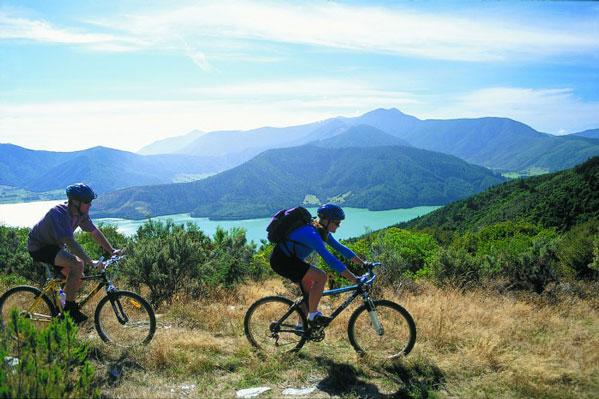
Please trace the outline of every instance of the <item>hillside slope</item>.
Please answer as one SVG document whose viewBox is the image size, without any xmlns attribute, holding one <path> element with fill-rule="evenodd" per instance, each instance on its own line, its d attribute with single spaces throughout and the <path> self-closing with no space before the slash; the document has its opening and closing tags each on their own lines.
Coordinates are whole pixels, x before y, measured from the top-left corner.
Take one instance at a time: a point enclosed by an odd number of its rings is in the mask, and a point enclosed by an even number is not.
<svg viewBox="0 0 599 399">
<path fill-rule="evenodd" d="M 560 230 L 567 230 L 572 226 L 587 220 L 599 218 L 599 157 L 595 157 L 571 169 L 551 174 L 512 181 L 490 188 L 484 192 L 446 206 L 424 216 L 402 224 L 401 227 L 422 228 L 434 227 L 446 230 L 459 231 L 478 228 L 506 220 L 521 220 L 548 227 L 554 227 Z"/>
<path fill-rule="evenodd" d="M 171 182 L 182 179 L 184 175 L 196 175 L 213 173 L 225 168 L 220 159 L 174 154 L 144 156 L 128 152 L 102 147 L 96 147 L 80 151 L 64 152 L 36 151 L 9 144 L 0 144 L 0 185 L 15 187 L 35 192 L 44 192 L 63 188 L 70 184 L 81 181 L 88 183 L 98 192 L 105 192 L 127 187 Z"/>
<path fill-rule="evenodd" d="M 278 209 L 303 203 L 307 196 L 316 197 L 320 202 L 333 201 L 349 206 L 379 210 L 444 204 L 483 190 L 504 180 L 483 167 L 473 166 L 453 156 L 401 146 L 357 148 L 321 148 L 314 146 L 302 146 L 267 151 L 244 164 L 201 181 L 179 184 L 133 188 L 110 193 L 99 199 L 95 205 L 94 216 L 106 217 L 145 218 L 151 216 L 189 212 L 198 217 L 210 217 L 215 219 L 264 217 L 270 215 Z"/>
</svg>

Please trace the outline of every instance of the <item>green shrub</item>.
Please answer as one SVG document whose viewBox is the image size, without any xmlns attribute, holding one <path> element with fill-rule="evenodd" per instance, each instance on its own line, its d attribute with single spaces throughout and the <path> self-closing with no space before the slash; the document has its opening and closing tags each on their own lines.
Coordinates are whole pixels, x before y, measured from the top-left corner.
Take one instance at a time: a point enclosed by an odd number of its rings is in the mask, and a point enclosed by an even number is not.
<svg viewBox="0 0 599 399">
<path fill-rule="evenodd" d="M 419 232 L 413 232 L 395 227 L 391 227 L 365 236 L 357 240 L 351 240 L 345 244 L 364 260 L 381 262 L 384 266 L 383 270 L 379 271 L 381 285 L 393 284 L 405 277 L 412 277 L 419 274 L 426 274 L 438 255 L 439 246 L 431 235 Z M 337 286 L 343 283 L 341 278 L 319 259 L 318 265 L 328 271 L 333 286 Z M 335 251 L 334 255 L 340 259 L 356 274 L 363 274 L 366 270 L 351 264 Z"/>
<path fill-rule="evenodd" d="M 557 237 L 557 233 L 552 229 L 545 229 L 529 223 L 508 221 L 486 226 L 477 231 L 469 231 L 455 238 L 450 247 L 464 249 L 474 256 L 481 257 L 488 256 L 496 258 L 500 255 L 504 255 L 508 254 L 515 255 L 522 253 L 531 247 L 533 241 L 538 238 L 543 237 L 551 239 Z"/>
<path fill-rule="evenodd" d="M 27 237 L 30 229 L 24 228 L 17 228 L 0 225 L 0 272 L 4 274 L 14 274 L 22 276 L 27 279 L 33 281 L 42 281 L 45 276 L 44 269 L 38 266 L 34 263 L 27 250 Z"/>
<path fill-rule="evenodd" d="M 595 279 L 599 278 L 598 269 L 596 265 L 596 256 L 594 253 L 595 248 L 599 245 L 599 221 L 595 219 L 576 226 L 562 236 L 557 245 L 557 255 L 564 267 L 571 270 L 577 278 L 590 279 Z"/>
<path fill-rule="evenodd" d="M 128 255 L 123 265 L 123 275 L 131 286 L 138 289 L 143 285 L 147 286 L 150 291 L 148 299 L 152 305 L 157 306 L 163 302 L 169 302 L 177 293 L 185 293 L 197 296 L 200 290 L 198 278 L 201 266 L 206 260 L 211 248 L 210 239 L 192 223 L 186 226 L 174 224 L 171 220 L 164 222 L 149 221 L 139 228 L 128 249 Z"/>
<path fill-rule="evenodd" d="M 439 285 L 443 285 L 448 284 L 463 288 L 474 285 L 480 281 L 484 274 L 480 259 L 472 255 L 462 248 L 448 248 L 439 251 L 439 255 L 436 262 L 432 265 L 429 276 Z"/>
<path fill-rule="evenodd" d="M 87 359 L 88 347 L 77 340 L 77 328 L 70 318 L 63 320 L 53 320 L 48 327 L 41 330 L 36 330 L 28 319 L 20 318 L 17 311 L 12 311 L 7 326 L 0 334 L 0 398 L 40 397 L 65 398 L 99 397 L 99 390 L 95 388 L 93 383 L 94 371 Z"/>
<path fill-rule="evenodd" d="M 534 240 L 531 246 L 526 250 L 518 254 L 506 253 L 500 255 L 498 262 L 501 267 L 501 274 L 508 279 L 511 288 L 531 290 L 541 294 L 549 282 L 558 281 L 557 265 L 558 261 L 555 248 L 555 241 L 545 237 L 541 237 Z"/>
<path fill-rule="evenodd" d="M 90 233 L 80 231 L 75 234 L 76 240 L 90 257 L 94 259 L 99 259 L 102 255 L 106 258 L 111 255 L 107 253 L 95 242 Z M 128 241 L 127 237 L 120 233 L 118 231 L 116 227 L 108 224 L 100 223 L 97 226 L 115 249 L 123 249 L 128 245 Z"/>
<path fill-rule="evenodd" d="M 270 265 L 270 256 L 274 247 L 275 246 L 262 239 L 261 246 L 258 250 L 254 255 L 250 263 L 248 273 L 248 277 L 254 280 L 261 280 L 270 276 L 273 276 L 274 274 Z"/>
<path fill-rule="evenodd" d="M 150 221 L 141 226 L 129 244 L 128 256 L 124 264 L 122 274 L 129 284 L 138 290 L 142 286 L 147 286 L 150 291 L 148 299 L 154 306 L 171 301 L 176 294 L 185 294 L 196 298 L 208 290 L 218 287 L 232 287 L 248 277 L 262 276 L 264 270 L 257 263 L 254 269 L 251 264 L 256 250 L 254 243 L 248 243 L 243 229 L 233 229 L 229 231 L 218 228 L 212 240 L 194 224 L 178 225 L 170 221 L 164 222 Z"/>
<path fill-rule="evenodd" d="M 228 231 L 218 227 L 213 237 L 212 249 L 210 255 L 205 263 L 200 269 L 199 279 L 208 287 L 224 286 L 229 288 L 243 281 L 252 274 L 249 268 L 253 256 L 255 252 L 255 244 L 247 242 L 244 229 L 234 228 Z"/>
</svg>

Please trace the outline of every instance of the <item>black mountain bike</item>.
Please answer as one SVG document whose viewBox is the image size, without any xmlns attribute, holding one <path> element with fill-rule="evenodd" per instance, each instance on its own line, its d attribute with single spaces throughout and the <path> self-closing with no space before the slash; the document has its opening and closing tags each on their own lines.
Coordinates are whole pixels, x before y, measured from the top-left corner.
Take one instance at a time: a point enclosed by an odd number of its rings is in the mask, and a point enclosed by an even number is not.
<svg viewBox="0 0 599 399">
<path fill-rule="evenodd" d="M 336 295 L 347 292 L 354 292 L 330 315 L 331 322 L 357 298 L 361 296 L 364 302 L 352 313 L 348 325 L 348 335 L 350 343 L 359 354 L 366 355 L 381 359 L 392 359 L 406 355 L 413 349 L 416 339 L 416 325 L 410 313 L 397 303 L 387 300 L 372 300 L 368 292 L 377 278 L 372 269 L 381 263 L 370 263 L 368 267 L 367 280 L 359 284 L 324 291 L 323 296 Z M 281 296 L 267 296 L 253 303 L 245 314 L 244 329 L 246 337 L 253 346 L 266 353 L 297 351 L 308 341 L 323 341 L 327 325 L 311 326 L 301 306 L 305 298 L 299 298 L 294 301 Z"/>
<path fill-rule="evenodd" d="M 102 340 L 123 347 L 128 347 L 150 343 L 156 329 L 156 321 L 154 311 L 144 298 L 133 292 L 118 290 L 113 284 L 109 276 L 109 270 L 125 257 L 123 256 L 114 256 L 105 261 L 105 269 L 97 274 L 83 277 L 82 280 L 98 280 L 97 286 L 77 302 L 82 306 L 104 287 L 105 295 L 98 303 L 95 310 L 94 321 L 97 332 Z M 61 315 L 63 311 L 63 306 L 59 294 L 60 289 L 64 283 L 64 277 L 55 274 L 51 265 L 43 264 L 46 268 L 47 280 L 41 290 L 35 287 L 23 285 L 11 288 L 0 297 L 0 325 L 3 329 L 8 320 L 11 309 L 16 308 L 22 316 L 28 318 L 38 327 L 48 325 L 52 318 Z"/>
</svg>

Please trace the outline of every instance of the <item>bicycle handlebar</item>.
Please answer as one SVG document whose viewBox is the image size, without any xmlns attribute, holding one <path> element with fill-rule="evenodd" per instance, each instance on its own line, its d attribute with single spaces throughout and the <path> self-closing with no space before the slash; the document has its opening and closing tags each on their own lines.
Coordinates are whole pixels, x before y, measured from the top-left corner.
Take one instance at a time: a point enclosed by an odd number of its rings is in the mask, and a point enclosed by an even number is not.
<svg viewBox="0 0 599 399">
<path fill-rule="evenodd" d="M 103 256 L 98 259 L 98 261 L 103 262 L 104 262 L 104 270 L 101 272 L 105 272 L 109 267 L 125 258 L 125 255 L 113 255 L 105 261 Z"/>
</svg>

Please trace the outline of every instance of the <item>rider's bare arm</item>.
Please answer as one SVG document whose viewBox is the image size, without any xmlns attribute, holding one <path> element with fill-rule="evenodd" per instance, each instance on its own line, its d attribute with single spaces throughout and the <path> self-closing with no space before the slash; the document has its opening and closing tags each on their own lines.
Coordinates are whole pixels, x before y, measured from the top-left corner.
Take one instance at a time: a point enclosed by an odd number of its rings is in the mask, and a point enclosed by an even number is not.
<svg viewBox="0 0 599 399">
<path fill-rule="evenodd" d="M 364 265 L 365 262 L 359 257 L 356 254 L 351 260 L 352 263 L 358 265 Z"/>
<path fill-rule="evenodd" d="M 341 276 L 353 282 L 353 283 L 357 283 L 358 281 L 358 279 L 349 269 L 345 269 L 344 271 L 340 273 Z"/>
<path fill-rule="evenodd" d="M 105 251 L 112 255 L 116 252 L 116 251 L 108 241 L 99 228 L 91 232 L 92 237 L 96 243 L 102 247 Z"/>
<path fill-rule="evenodd" d="M 70 237 L 71 238 L 65 238 L 64 240 L 64 244 L 66 244 L 73 254 L 77 256 L 86 264 L 90 265 L 94 265 L 94 263 L 92 259 L 87 255 L 81 246 L 77 242 L 74 238 Z"/>
</svg>

